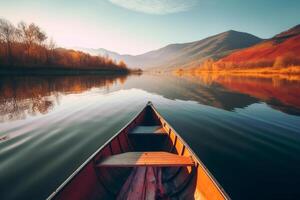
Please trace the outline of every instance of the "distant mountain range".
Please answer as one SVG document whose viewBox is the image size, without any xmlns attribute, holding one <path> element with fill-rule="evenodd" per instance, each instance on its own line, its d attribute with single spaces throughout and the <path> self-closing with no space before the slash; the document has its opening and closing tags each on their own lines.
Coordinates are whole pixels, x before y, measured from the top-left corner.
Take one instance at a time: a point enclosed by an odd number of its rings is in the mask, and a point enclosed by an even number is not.
<svg viewBox="0 0 300 200">
<path fill-rule="evenodd" d="M 144 70 L 151 69 L 169 70 L 177 68 L 182 68 L 197 67 L 204 61 L 210 58 L 214 60 L 220 60 L 223 62 L 245 61 L 245 59 L 252 59 L 256 60 L 260 58 L 265 59 L 269 57 L 273 59 L 281 53 L 288 52 L 288 53 L 293 52 L 296 50 L 300 53 L 299 40 L 300 25 L 299 25 L 289 30 L 281 33 L 273 37 L 274 38 L 264 40 L 251 34 L 232 30 L 215 35 L 201 40 L 188 43 L 171 44 L 159 49 L 138 55 L 122 55 L 118 53 L 104 49 L 74 48 L 74 49 L 89 53 L 93 55 L 97 55 L 108 56 L 117 61 L 123 60 L 130 68 L 140 68 Z"/>
<path fill-rule="evenodd" d="M 237 49 L 248 47 L 258 43 L 262 41 L 262 39 L 250 34 L 231 30 L 207 38 L 202 40 L 197 41 L 188 43 L 175 44 L 171 44 L 159 49 L 155 50 L 139 55 L 134 56 L 132 55 L 121 55 L 115 52 L 100 48 L 98 49 L 81 48 L 77 47 L 72 49 L 78 50 L 89 53 L 93 55 L 100 55 L 104 56 L 106 55 L 117 61 L 123 60 L 131 68 L 137 68 L 146 69 L 155 68 L 166 69 L 170 69 L 178 67 L 187 67 L 191 66 L 198 65 L 205 59 L 210 58 L 217 59 L 226 55 Z"/>
<path fill-rule="evenodd" d="M 74 47 L 72 49 L 80 51 L 87 53 L 91 54 L 89 55 L 97 56 L 99 55 L 104 56 L 108 56 L 113 59 L 117 61 L 119 61 L 123 59 L 124 55 L 120 55 L 119 53 L 107 50 L 103 48 L 94 49 L 92 48 L 75 47 Z"/>
</svg>

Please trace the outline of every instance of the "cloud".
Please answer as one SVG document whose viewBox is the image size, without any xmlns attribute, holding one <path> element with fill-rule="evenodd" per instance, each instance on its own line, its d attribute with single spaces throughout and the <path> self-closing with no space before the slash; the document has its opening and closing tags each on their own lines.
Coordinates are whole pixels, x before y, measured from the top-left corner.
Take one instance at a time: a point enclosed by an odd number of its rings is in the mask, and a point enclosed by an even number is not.
<svg viewBox="0 0 300 200">
<path fill-rule="evenodd" d="M 112 3 L 118 6 L 131 10 L 145 13 L 150 14 L 163 15 L 173 13 L 181 12 L 189 10 L 199 2 L 199 0 L 108 0 Z"/>
</svg>

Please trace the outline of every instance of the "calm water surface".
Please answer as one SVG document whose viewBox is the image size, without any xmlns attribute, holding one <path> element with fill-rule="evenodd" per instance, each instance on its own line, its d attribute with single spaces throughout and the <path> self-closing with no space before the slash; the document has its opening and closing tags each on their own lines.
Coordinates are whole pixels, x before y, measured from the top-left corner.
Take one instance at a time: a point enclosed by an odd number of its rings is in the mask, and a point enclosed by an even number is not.
<svg viewBox="0 0 300 200">
<path fill-rule="evenodd" d="M 300 199 L 300 83 L 296 79 L 235 77 L 203 77 L 145 74 L 130 76 L 102 76 L 12 77 L 0 77 L 0 199 L 45 199 L 51 193 L 81 164 L 98 148 L 137 114 L 148 101 L 152 101 L 159 111 L 181 135 L 196 153 L 231 197 L 233 199 Z"/>
</svg>

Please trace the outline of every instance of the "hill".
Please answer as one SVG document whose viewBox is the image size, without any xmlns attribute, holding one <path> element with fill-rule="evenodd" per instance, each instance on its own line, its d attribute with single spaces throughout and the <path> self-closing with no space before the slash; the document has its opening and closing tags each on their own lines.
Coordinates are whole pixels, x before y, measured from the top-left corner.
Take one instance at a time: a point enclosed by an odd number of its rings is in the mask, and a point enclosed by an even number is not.
<svg viewBox="0 0 300 200">
<path fill-rule="evenodd" d="M 300 25 L 298 25 L 288 30 L 276 35 L 271 38 L 253 46 L 242 50 L 237 51 L 223 58 L 216 62 L 216 65 L 220 68 L 251 68 L 272 67 L 276 67 L 278 68 L 283 67 L 300 65 Z"/>
</svg>

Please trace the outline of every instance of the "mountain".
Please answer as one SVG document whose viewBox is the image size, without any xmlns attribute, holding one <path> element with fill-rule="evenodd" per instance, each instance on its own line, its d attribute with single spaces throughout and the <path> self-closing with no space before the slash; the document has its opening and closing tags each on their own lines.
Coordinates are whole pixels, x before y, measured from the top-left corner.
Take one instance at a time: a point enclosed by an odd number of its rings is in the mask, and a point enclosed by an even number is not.
<svg viewBox="0 0 300 200">
<path fill-rule="evenodd" d="M 297 25 L 290 29 L 281 33 L 276 35 L 276 36 L 273 37 L 276 38 L 286 38 L 298 35 L 300 34 L 300 24 L 298 25 Z"/>
<path fill-rule="evenodd" d="M 175 44 L 171 44 L 159 49 L 152 51 L 139 55 L 134 56 L 130 55 L 123 55 L 103 49 L 90 49 L 76 48 L 79 50 L 93 54 L 107 55 L 114 59 L 118 61 L 123 60 L 131 68 L 138 68 L 147 69 L 154 68 L 165 69 L 169 69 L 181 67 L 188 67 L 198 65 L 203 61 L 209 58 L 217 59 L 227 55 L 233 51 L 239 49 L 248 47 L 258 43 L 263 40 L 251 34 L 230 30 L 207 38 L 202 40 L 197 41 L 188 43 Z"/>
<path fill-rule="evenodd" d="M 75 47 L 74 47 L 72 49 L 79 51 L 85 52 L 90 54 L 91 55 L 96 56 L 100 55 L 103 56 L 107 56 L 113 59 L 118 61 L 122 59 L 122 56 L 116 52 L 110 51 L 103 48 L 94 49 L 92 48 Z"/>
<path fill-rule="evenodd" d="M 234 31 L 230 31 L 224 32 L 214 36 L 212 36 L 202 40 L 188 43 L 176 44 L 172 44 L 160 49 L 141 55 L 139 55 L 149 62 L 144 64 L 144 67 L 149 68 L 159 68 L 164 69 L 179 68 L 184 68 L 198 65 L 205 60 L 209 58 L 217 59 L 226 55 L 235 50 L 251 46 L 261 41 L 261 39 L 250 34 Z"/>
<path fill-rule="evenodd" d="M 96 56 L 98 55 L 103 56 L 107 56 L 114 60 L 118 62 L 120 61 L 124 61 L 130 68 L 143 68 L 143 64 L 146 62 L 143 59 L 143 57 L 139 58 L 139 56 L 129 55 L 125 54 L 123 55 L 113 51 L 107 50 L 103 48 L 101 48 L 95 49 L 91 48 L 73 47 L 72 49 L 80 51 L 91 54 Z"/>
<path fill-rule="evenodd" d="M 255 67 L 270 67 L 274 66 L 279 67 L 284 67 L 294 65 L 300 65 L 300 25 L 298 25 L 273 37 L 248 48 L 237 51 L 223 58 L 216 62 L 217 65 L 221 67 L 227 66 L 248 68 Z"/>
</svg>

